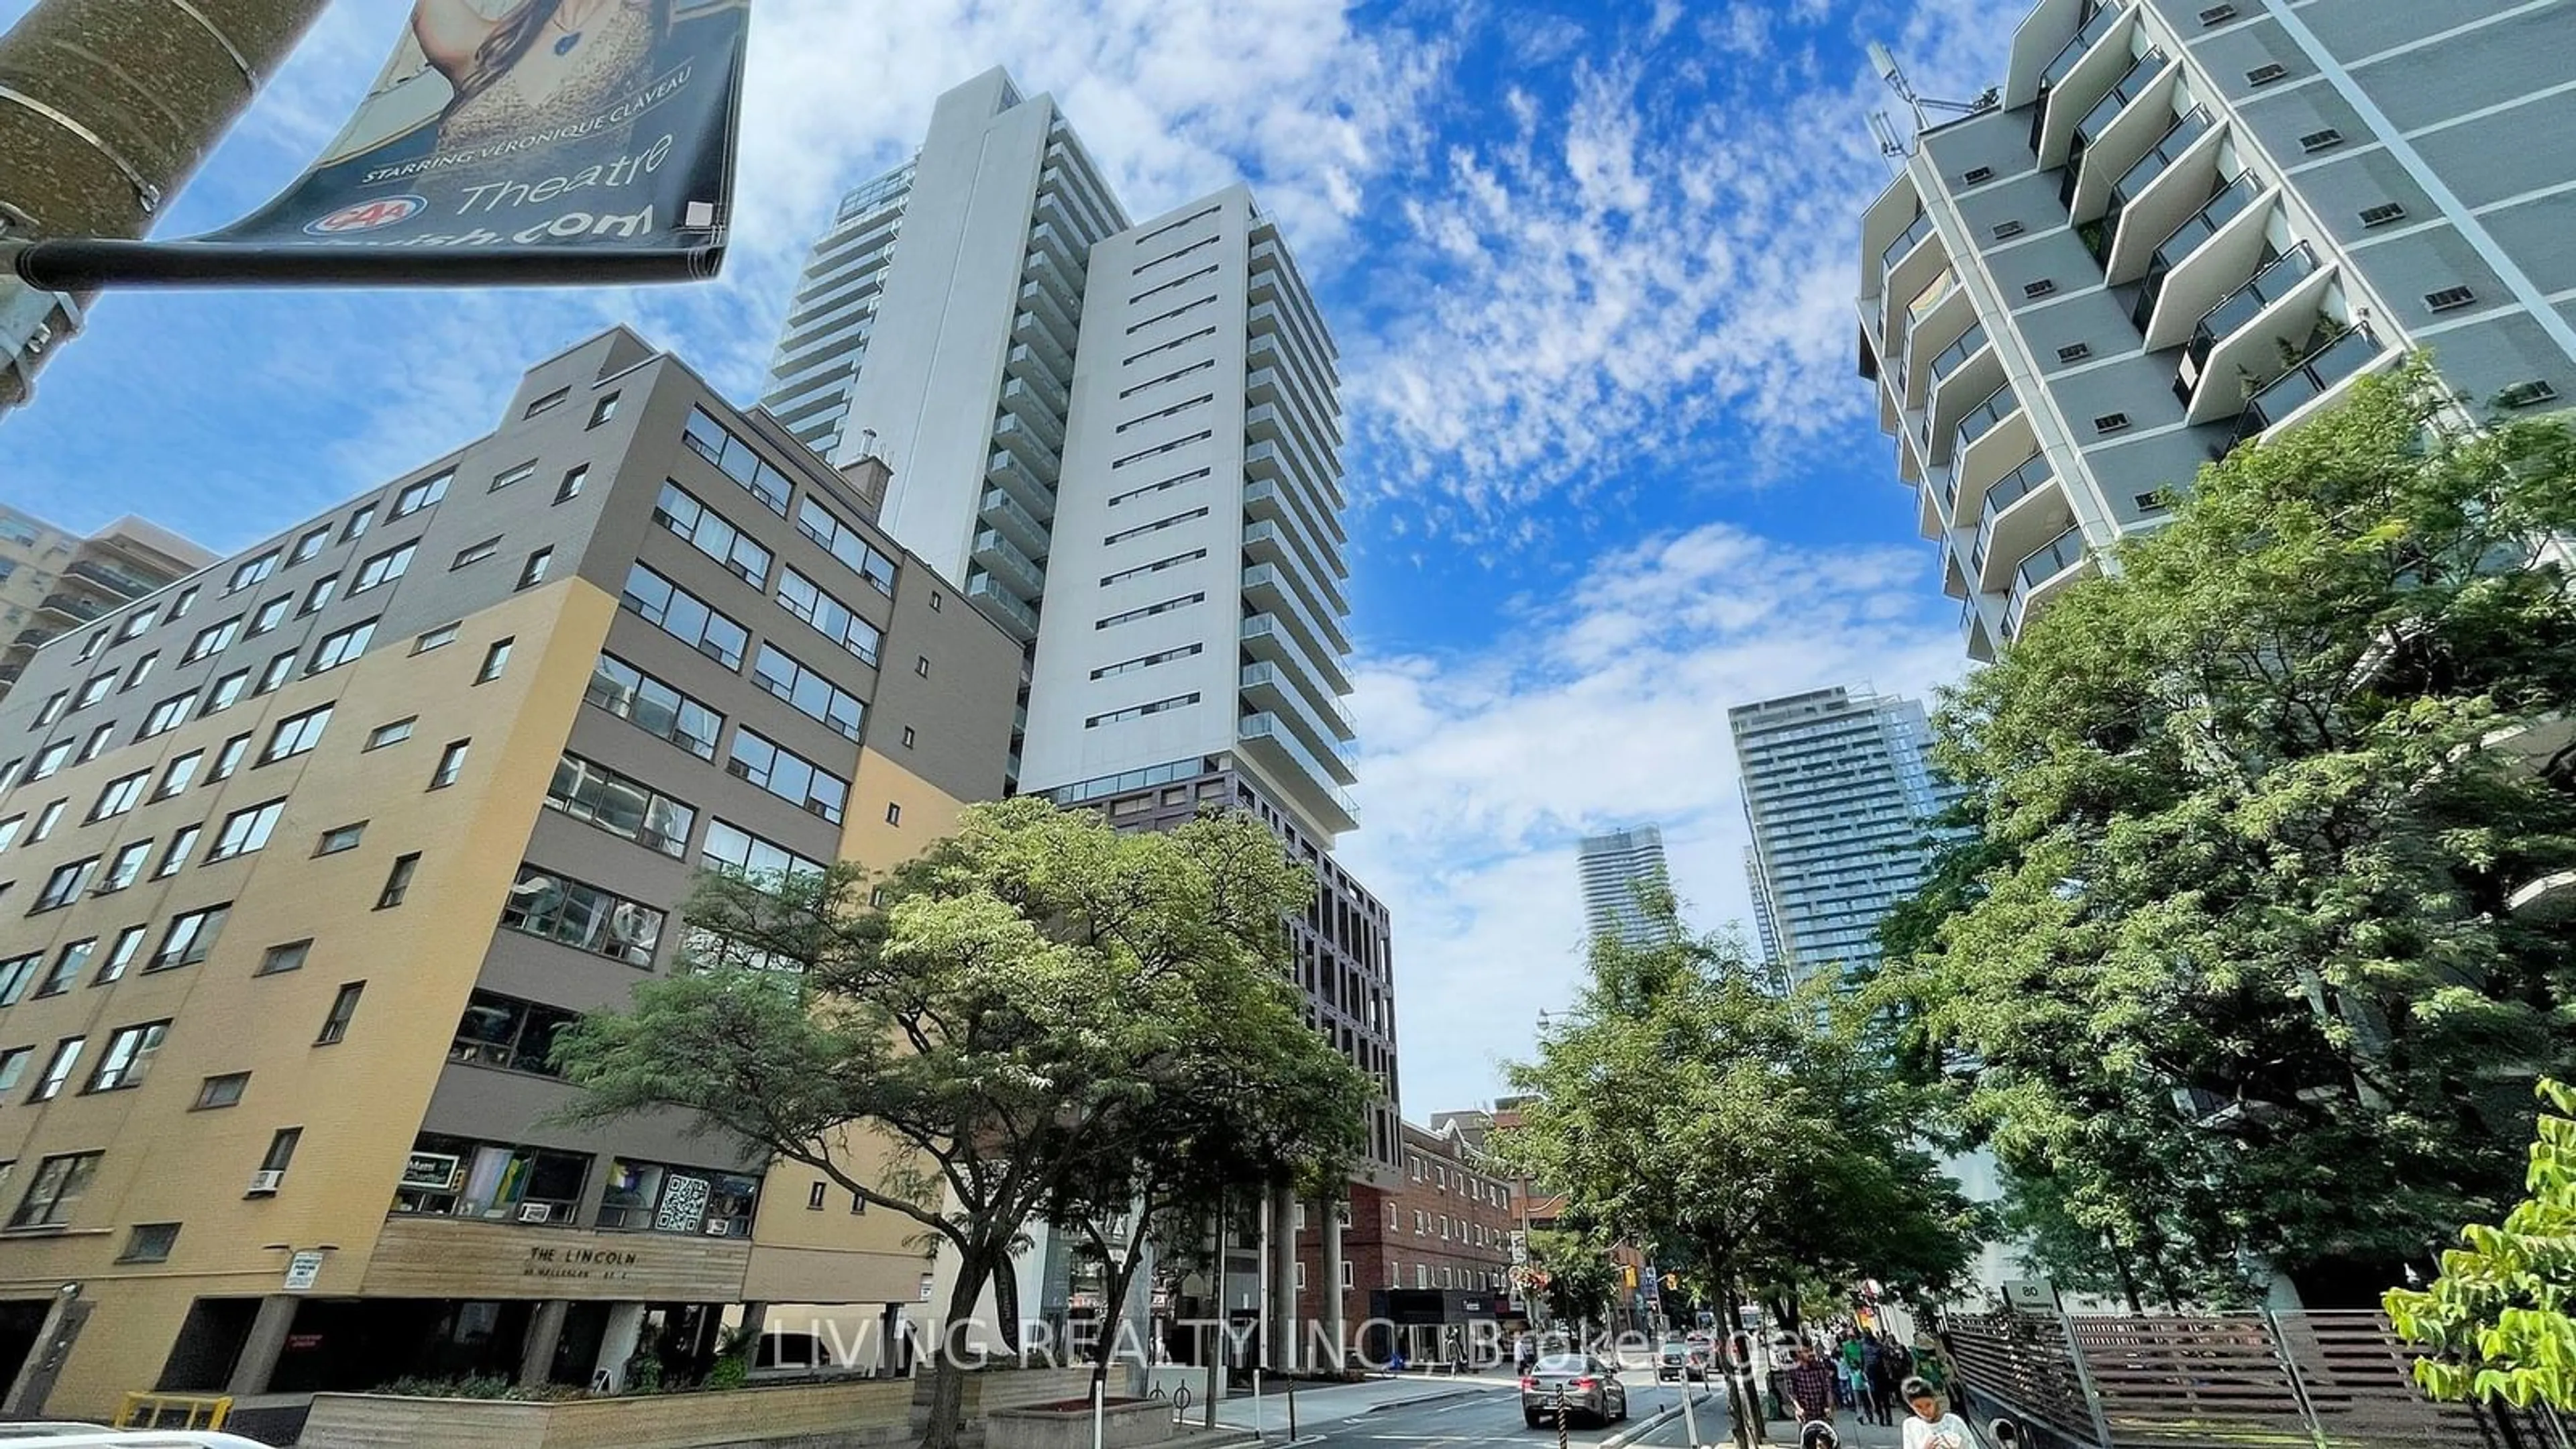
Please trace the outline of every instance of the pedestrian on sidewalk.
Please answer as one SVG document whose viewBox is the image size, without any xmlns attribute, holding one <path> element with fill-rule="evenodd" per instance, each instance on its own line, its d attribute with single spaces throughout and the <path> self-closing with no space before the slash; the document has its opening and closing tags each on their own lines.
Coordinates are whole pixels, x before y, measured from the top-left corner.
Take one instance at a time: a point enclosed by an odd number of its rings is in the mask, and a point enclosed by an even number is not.
<svg viewBox="0 0 2576 1449">
<path fill-rule="evenodd" d="M 1798 1345 L 1796 1359 L 1786 1375 L 1792 1420 L 1797 1423 L 1821 1422 L 1831 1426 L 1835 1412 L 1834 1372 L 1820 1357 L 1813 1343 L 1802 1341 Z"/>
<path fill-rule="evenodd" d="M 1893 1424 L 1899 1411 L 1899 1388 L 1906 1373 L 1901 1353 L 1880 1337 L 1871 1337 L 1865 1341 L 1864 1352 L 1865 1375 L 1868 1391 L 1867 1402 L 1873 1422 L 1885 1426 Z"/>
<path fill-rule="evenodd" d="M 1977 1449 L 1973 1433 L 1966 1421 L 1947 1409 L 1939 1392 L 1922 1377 L 1906 1379 L 1901 1390 L 1911 1410 L 1903 1430 L 1903 1449 Z"/>
<path fill-rule="evenodd" d="M 1843 1407 L 1850 1409 L 1866 1418 L 1866 1390 L 1862 1341 L 1858 1336 L 1845 1334 L 1836 1349 L 1837 1369 Z"/>
</svg>

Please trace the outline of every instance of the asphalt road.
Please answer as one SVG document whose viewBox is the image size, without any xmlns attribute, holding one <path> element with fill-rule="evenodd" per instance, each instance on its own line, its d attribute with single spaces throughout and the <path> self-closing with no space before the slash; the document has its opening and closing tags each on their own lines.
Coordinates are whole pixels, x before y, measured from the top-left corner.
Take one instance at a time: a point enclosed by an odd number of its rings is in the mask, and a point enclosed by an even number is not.
<svg viewBox="0 0 2576 1449">
<path fill-rule="evenodd" d="M 1532 1429 L 1524 1423 L 1516 1390 L 1497 1386 L 1478 1388 L 1460 1397 L 1388 1408 L 1343 1419 L 1300 1423 L 1300 1432 L 1336 1449 L 1466 1449 L 1470 1446 L 1512 1446 L 1516 1449 L 1555 1449 L 1554 1428 Z M 1567 1443 L 1575 1449 L 1597 1448 L 1607 1439 L 1631 1432 L 1680 1402 L 1679 1384 L 1657 1384 L 1651 1371 L 1631 1371 L 1621 1376 L 1630 1393 L 1630 1417 L 1625 1423 L 1599 1427 L 1578 1421 L 1568 1429 Z M 1696 1386 L 1691 1407 L 1699 1446 L 1731 1444 L 1723 1386 Z M 1693 1444 L 1682 1415 L 1623 1441 L 1622 1449 L 1687 1449 Z M 1875 1449 L 1898 1442 L 1895 1429 L 1851 1423 L 1847 1417 L 1842 1425 L 1845 1449 Z M 1767 1426 L 1768 1442 L 1776 1448 L 1795 1443 L 1791 1426 L 1775 1420 Z"/>
<path fill-rule="evenodd" d="M 1476 1388 L 1457 1398 L 1387 1408 L 1336 1421 L 1300 1424 L 1301 1431 L 1339 1449 L 1444 1449 L 1448 1446 L 1516 1445 L 1526 1449 L 1553 1449 L 1557 1439 L 1553 1428 L 1531 1429 L 1524 1423 L 1517 1390 L 1495 1386 Z M 1679 1402 L 1678 1385 L 1656 1385 L 1651 1371 L 1632 1371 L 1622 1376 L 1629 1390 L 1629 1421 L 1602 1427 L 1576 1420 L 1566 1435 L 1569 1446 L 1594 1446 L 1634 1428 Z M 1724 1407 L 1702 1387 L 1695 1402 L 1702 1444 L 1724 1438 Z M 1680 1449 L 1690 1443 L 1679 1419 L 1628 1442 L 1657 1449 Z"/>
</svg>

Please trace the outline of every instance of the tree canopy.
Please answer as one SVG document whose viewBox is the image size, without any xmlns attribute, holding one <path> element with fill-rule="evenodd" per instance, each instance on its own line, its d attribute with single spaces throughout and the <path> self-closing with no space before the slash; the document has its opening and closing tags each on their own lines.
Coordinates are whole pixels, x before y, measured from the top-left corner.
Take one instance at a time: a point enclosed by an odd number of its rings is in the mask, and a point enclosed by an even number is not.
<svg viewBox="0 0 2576 1449">
<path fill-rule="evenodd" d="M 929 1444 L 941 1449 L 953 1438 L 957 1393 L 952 1366 L 978 1297 L 1034 1217 L 1128 1208 L 1119 1196 L 1170 1180 L 1134 1158 L 1151 1148 L 1196 1174 L 1255 1168 L 1321 1171 L 1349 1149 L 1366 1083 L 1303 1020 L 1303 1002 L 1287 974 L 1286 916 L 1306 909 L 1313 881 L 1256 820 L 1209 816 L 1162 834 L 1120 834 L 1098 816 L 1024 799 L 967 808 L 954 835 L 874 882 L 855 864 L 792 877 L 709 874 L 688 901 L 682 970 L 638 987 L 631 1010 L 587 1016 L 555 1049 L 587 1120 L 674 1109 L 752 1152 L 813 1167 L 868 1203 L 906 1216 L 957 1258 Z"/>
<path fill-rule="evenodd" d="M 2576 861 L 2576 797 L 2567 789 L 2576 674 L 2576 612 L 2559 541 L 2576 525 L 2576 436 L 2552 420 L 2469 430 L 2421 365 L 2360 382 L 2337 408 L 2207 467 L 2162 529 L 2123 541 L 2106 576 L 2072 585 L 1997 662 L 1949 694 L 1936 722 L 1938 765 L 1967 788 L 1980 831 L 1900 929 L 1879 989 L 1918 1033 L 1913 1060 L 1945 1069 L 1962 1123 L 1990 1139 L 2013 1177 L 2025 1222 L 2050 1226 L 2064 1262 L 2101 1243 L 2093 1269 L 2144 1281 L 2153 1296 L 2215 1298 L 2250 1292 L 2267 1264 L 2331 1303 L 2476 1219 L 2493 1216 L 2510 1192 L 2535 1076 L 2564 1070 L 2576 1042 L 2575 977 L 2559 924 L 2514 908 L 2516 891 Z"/>
<path fill-rule="evenodd" d="M 1747 1292 L 1787 1294 L 1818 1280 L 1846 1289 L 1866 1276 L 1935 1302 L 1957 1287 L 1974 1251 L 1978 1216 L 1918 1136 L 1917 1094 L 1888 1067 L 1870 1009 L 1822 978 L 1783 995 L 1728 936 L 1689 937 L 1667 896 L 1655 908 L 1672 927 L 1670 943 L 1635 946 L 1605 935 L 1594 940 L 1586 983 L 1572 1016 L 1542 1036 L 1538 1060 L 1510 1068 L 1514 1088 L 1529 1094 L 1519 1129 L 1499 1139 L 1507 1161 L 1566 1197 L 1566 1218 L 1650 1247 L 1660 1267 L 1688 1266 L 1710 1297 L 1733 1308 Z"/>
<path fill-rule="evenodd" d="M 2464 1246 L 2444 1252 L 2439 1278 L 2427 1290 L 2391 1290 L 2384 1303 L 2401 1335 L 2430 1351 L 2413 1365 L 2415 1378 L 2429 1395 L 2443 1400 L 2500 1399 L 2521 1408 L 2541 1403 L 2558 1410 L 2576 1410 L 2576 1089 L 2545 1080 L 2538 1091 L 2556 1112 L 2542 1114 L 2528 1154 L 2527 1195 L 2498 1226 L 2471 1225 L 2462 1231 Z"/>
</svg>

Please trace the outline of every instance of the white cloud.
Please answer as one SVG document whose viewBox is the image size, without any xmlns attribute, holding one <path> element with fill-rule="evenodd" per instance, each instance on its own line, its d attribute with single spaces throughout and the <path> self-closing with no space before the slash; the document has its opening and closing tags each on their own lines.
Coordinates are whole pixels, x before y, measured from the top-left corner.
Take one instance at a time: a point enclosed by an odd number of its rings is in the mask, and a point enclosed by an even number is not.
<svg viewBox="0 0 2576 1449">
<path fill-rule="evenodd" d="M 1574 841 L 1585 832 L 1650 821 L 1663 825 L 1677 887 L 1703 929 L 1750 919 L 1740 854 L 1745 840 L 1725 711 L 1734 705 L 1838 682 L 1924 696 L 1963 667 L 1956 631 L 1924 618 L 1922 554 L 1909 548 L 1804 551 L 1716 523 L 1605 552 L 1561 595 L 1514 604 L 1495 644 L 1466 654 L 1364 660 L 1354 705 L 1366 751 L 1359 762 L 1363 829 L 1344 842 L 1343 858 L 1393 911 L 1405 1101 L 1412 1116 L 1474 1104 L 1497 1091 L 1501 1058 L 1528 1050 L 1535 1011 L 1568 1003 L 1582 962 Z"/>
<path fill-rule="evenodd" d="M 1576 62 L 1563 103 L 1544 109 L 1522 90 L 1504 96 L 1513 126 L 1444 152 L 1409 195 L 1401 217 L 1441 285 L 1408 290 L 1350 350 L 1361 446 L 1380 492 L 1431 495 L 1434 528 L 1486 538 L 1510 527 L 1525 506 L 1550 496 L 1586 497 L 1597 477 L 1639 464 L 1706 472 L 1704 428 L 1726 425 L 1731 479 L 1684 478 L 1700 484 L 1759 481 L 1788 458 L 1863 415 L 1868 391 L 1852 384 L 1857 215 L 1889 177 L 1869 138 L 1865 115 L 1891 100 L 1860 62 L 1855 37 L 1826 34 L 1824 6 L 1745 2 L 1703 11 L 1694 34 Z M 2027 0 L 1929 0 L 1901 23 L 1875 11 L 1854 22 L 1854 34 L 1881 20 L 1928 90 L 1999 74 L 2011 24 Z"/>
</svg>

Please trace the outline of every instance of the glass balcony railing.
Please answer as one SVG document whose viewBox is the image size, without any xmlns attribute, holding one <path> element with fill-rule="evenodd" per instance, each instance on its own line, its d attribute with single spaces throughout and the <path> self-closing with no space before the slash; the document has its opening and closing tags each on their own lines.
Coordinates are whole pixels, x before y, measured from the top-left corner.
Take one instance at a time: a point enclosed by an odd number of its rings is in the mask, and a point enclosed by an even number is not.
<svg viewBox="0 0 2576 1449">
<path fill-rule="evenodd" d="M 2083 152 L 2164 67 L 2166 58 L 2162 50 L 2152 46 L 2134 60 L 2131 66 L 2075 127 L 2072 152 L 2068 163 L 2070 170 L 2075 168 Z"/>
<path fill-rule="evenodd" d="M 2016 569 L 2016 577 L 2005 608 L 2004 625 L 2007 636 L 2018 636 L 2027 608 L 2029 595 L 2033 589 L 2081 563 L 2087 555 L 2081 528 L 2077 526 L 2069 529 L 2022 559 Z"/>
<path fill-rule="evenodd" d="M 2099 0 L 2086 0 L 2086 14 L 2076 33 L 2044 69 L 2040 82 L 2040 91 L 2043 97 L 2061 82 L 2086 52 L 2101 39 L 2118 20 L 2122 12 L 2120 7 L 2102 5 Z"/>
<path fill-rule="evenodd" d="M 2185 350 L 2194 370 L 2204 365 L 2215 345 L 2245 326 L 2273 302 L 2290 292 L 2317 270 L 2319 264 L 2310 245 L 2302 242 L 2262 266 L 2252 278 L 2220 300 L 2196 325 Z"/>
<path fill-rule="evenodd" d="M 2219 186 L 2201 208 L 2174 230 L 2156 249 L 2133 311 L 2133 324 L 2144 333 L 2167 275 L 2227 223 L 2252 204 L 2258 185 L 2251 171 L 2240 173 Z"/>
<path fill-rule="evenodd" d="M 2366 367 L 2383 350 L 2367 325 L 2353 328 L 2312 352 L 2281 377 L 2257 391 L 2247 404 L 2235 434 L 2239 441 L 2253 436 Z"/>
<path fill-rule="evenodd" d="M 2019 410 L 2019 405 L 2010 383 L 1998 388 L 1983 402 L 1969 413 L 1957 426 L 1952 457 L 1954 474 L 1959 455 L 2008 417 Z"/>
<path fill-rule="evenodd" d="M 1882 277 L 1894 268 L 1897 263 L 1934 230 L 1934 224 L 1928 213 L 1918 213 L 1913 221 L 1882 253 Z"/>
<path fill-rule="evenodd" d="M 2030 458 L 1987 490 L 1983 501 L 1980 525 L 1971 556 L 1971 575 L 1981 575 L 1998 519 L 2001 514 L 2032 491 L 2054 480 L 2053 468 L 2043 452 L 2034 452 Z"/>
<path fill-rule="evenodd" d="M 1985 347 L 1988 339 L 1983 324 L 1974 324 L 1960 337 L 1932 359 L 1929 368 L 1932 385 L 1936 388 L 1972 356 Z"/>
<path fill-rule="evenodd" d="M 2113 217 L 2168 169 L 2179 156 L 2211 129 L 2213 122 L 2205 107 L 2195 106 L 2191 111 L 2177 119 L 2157 145 L 2129 169 L 2114 185 L 2110 194 Z"/>
</svg>

